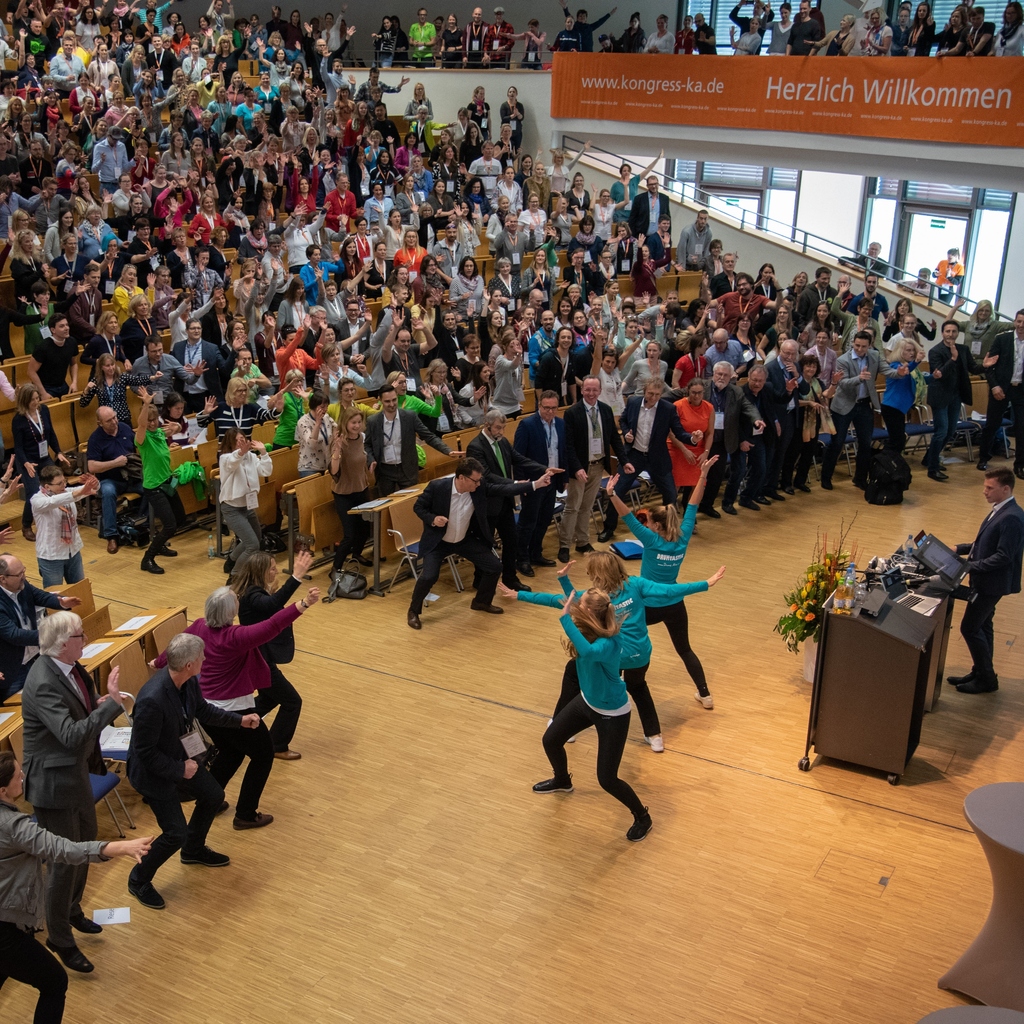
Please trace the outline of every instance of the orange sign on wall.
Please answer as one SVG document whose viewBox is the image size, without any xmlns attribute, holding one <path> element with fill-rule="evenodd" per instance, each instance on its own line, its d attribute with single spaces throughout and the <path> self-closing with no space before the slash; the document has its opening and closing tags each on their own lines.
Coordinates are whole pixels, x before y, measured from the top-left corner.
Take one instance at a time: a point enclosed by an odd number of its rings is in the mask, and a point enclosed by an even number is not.
<svg viewBox="0 0 1024 1024">
<path fill-rule="evenodd" d="M 882 58 L 758 57 L 557 53 L 553 65 L 551 113 L 553 117 L 791 131 L 968 144 L 1024 147 L 1024 58 Z"/>
</svg>

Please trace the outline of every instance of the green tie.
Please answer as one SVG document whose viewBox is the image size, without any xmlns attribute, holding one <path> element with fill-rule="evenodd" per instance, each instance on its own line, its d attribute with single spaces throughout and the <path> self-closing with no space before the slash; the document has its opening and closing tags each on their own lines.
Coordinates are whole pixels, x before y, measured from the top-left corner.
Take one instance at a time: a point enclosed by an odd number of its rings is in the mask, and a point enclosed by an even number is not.
<svg viewBox="0 0 1024 1024">
<path fill-rule="evenodd" d="M 493 442 L 493 448 L 499 467 L 503 476 L 507 477 L 508 475 L 500 448 L 499 442 Z"/>
</svg>

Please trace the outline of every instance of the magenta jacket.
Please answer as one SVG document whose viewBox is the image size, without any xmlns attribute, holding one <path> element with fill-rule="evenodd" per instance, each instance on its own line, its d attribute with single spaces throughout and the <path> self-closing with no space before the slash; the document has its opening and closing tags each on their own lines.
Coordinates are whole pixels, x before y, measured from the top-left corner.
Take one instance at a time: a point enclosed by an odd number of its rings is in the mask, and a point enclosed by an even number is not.
<svg viewBox="0 0 1024 1024">
<path fill-rule="evenodd" d="M 203 639 L 205 644 L 205 657 L 199 680 L 203 697 L 208 700 L 228 700 L 251 694 L 270 685 L 269 668 L 259 649 L 260 645 L 269 642 L 299 617 L 302 611 L 296 602 L 280 610 L 264 622 L 248 626 L 232 625 L 216 629 L 210 628 L 202 617 L 196 620 L 184 630 Z M 161 653 L 155 662 L 159 669 L 166 664 L 165 654 Z"/>
</svg>

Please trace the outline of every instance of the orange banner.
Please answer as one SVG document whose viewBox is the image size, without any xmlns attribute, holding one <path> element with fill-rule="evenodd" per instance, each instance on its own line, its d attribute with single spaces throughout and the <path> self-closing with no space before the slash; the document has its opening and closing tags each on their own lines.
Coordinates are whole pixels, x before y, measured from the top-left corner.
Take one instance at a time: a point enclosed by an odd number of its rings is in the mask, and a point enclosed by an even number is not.
<svg viewBox="0 0 1024 1024">
<path fill-rule="evenodd" d="M 866 58 L 690 56 L 556 53 L 553 66 L 551 111 L 552 117 L 790 131 L 1024 148 L 1024 58 Z"/>
</svg>

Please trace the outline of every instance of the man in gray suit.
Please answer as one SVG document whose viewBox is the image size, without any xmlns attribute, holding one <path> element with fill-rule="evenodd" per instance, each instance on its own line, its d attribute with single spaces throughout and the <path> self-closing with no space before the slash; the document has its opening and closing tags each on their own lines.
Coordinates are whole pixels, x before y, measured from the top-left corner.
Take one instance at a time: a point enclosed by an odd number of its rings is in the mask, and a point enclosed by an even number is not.
<svg viewBox="0 0 1024 1024">
<path fill-rule="evenodd" d="M 874 335 L 870 329 L 856 332 L 851 349 L 837 359 L 836 372 L 833 376 L 836 392 L 831 403 L 831 412 L 836 431 L 824 455 L 821 476 L 821 487 L 832 490 L 831 479 L 840 453 L 845 445 L 848 430 L 851 422 L 856 430 L 857 448 L 854 485 L 862 490 L 866 489 L 870 464 L 875 412 L 880 412 L 880 403 L 875 382 L 879 371 L 887 377 L 907 375 L 905 364 L 897 370 L 882 362 L 878 351 L 873 347 Z"/>
<path fill-rule="evenodd" d="M 121 713 L 122 698 L 117 685 L 118 669 L 112 669 L 107 685 L 108 694 L 99 698 L 89 675 L 78 664 L 85 642 L 81 617 L 71 611 L 59 611 L 45 618 L 38 627 L 40 654 L 29 671 L 23 693 L 25 797 L 33 806 L 39 824 L 46 830 L 76 842 L 95 841 L 98 830 L 89 775 L 106 773 L 98 742 L 99 733 Z M 94 966 L 77 947 L 71 928 L 87 933 L 98 933 L 102 928 L 85 917 L 81 906 L 89 865 L 50 864 L 46 896 L 47 946 L 72 970 L 88 974 Z"/>
<path fill-rule="evenodd" d="M 419 470 L 416 446 L 417 434 L 427 444 L 446 455 L 460 457 L 466 453 L 452 450 L 426 427 L 415 413 L 398 408 L 397 395 L 393 386 L 387 385 L 379 392 L 383 411 L 370 417 L 367 423 L 364 446 L 369 467 L 375 470 L 378 496 L 385 497 L 400 489 L 417 484 Z"/>
</svg>

